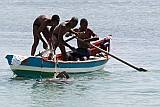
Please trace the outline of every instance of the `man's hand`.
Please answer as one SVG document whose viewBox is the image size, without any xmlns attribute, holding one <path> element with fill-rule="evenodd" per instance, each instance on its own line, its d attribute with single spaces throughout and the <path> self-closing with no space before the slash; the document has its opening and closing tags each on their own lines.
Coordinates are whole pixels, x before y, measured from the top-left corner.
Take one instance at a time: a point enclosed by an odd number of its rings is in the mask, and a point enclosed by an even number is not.
<svg viewBox="0 0 160 107">
<path fill-rule="evenodd" d="M 91 41 L 88 39 L 84 39 L 83 42 L 88 43 Z"/>
</svg>

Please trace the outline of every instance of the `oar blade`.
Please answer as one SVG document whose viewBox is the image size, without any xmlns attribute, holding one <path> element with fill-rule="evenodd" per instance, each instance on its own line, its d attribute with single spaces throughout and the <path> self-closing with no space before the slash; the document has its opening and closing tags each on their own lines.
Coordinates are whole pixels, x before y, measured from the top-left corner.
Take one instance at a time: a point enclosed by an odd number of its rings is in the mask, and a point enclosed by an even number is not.
<svg viewBox="0 0 160 107">
<path fill-rule="evenodd" d="M 138 68 L 137 70 L 142 72 L 146 72 L 149 71 L 143 68 Z"/>
</svg>

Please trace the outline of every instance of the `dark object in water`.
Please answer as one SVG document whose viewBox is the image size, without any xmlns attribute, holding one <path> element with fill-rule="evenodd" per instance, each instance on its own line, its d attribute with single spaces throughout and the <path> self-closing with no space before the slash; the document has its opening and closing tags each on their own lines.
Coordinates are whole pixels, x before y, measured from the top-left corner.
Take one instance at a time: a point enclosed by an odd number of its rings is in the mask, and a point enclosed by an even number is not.
<svg viewBox="0 0 160 107">
<path fill-rule="evenodd" d="M 63 71 L 59 73 L 56 77 L 57 78 L 64 78 L 69 79 L 70 78 L 67 72 L 65 71 Z"/>
<path fill-rule="evenodd" d="M 60 83 L 65 82 L 66 83 L 75 81 L 72 79 L 68 79 L 70 78 L 66 71 L 63 71 L 59 73 L 56 77 L 57 78 L 46 79 L 46 81 L 51 82 Z"/>
</svg>

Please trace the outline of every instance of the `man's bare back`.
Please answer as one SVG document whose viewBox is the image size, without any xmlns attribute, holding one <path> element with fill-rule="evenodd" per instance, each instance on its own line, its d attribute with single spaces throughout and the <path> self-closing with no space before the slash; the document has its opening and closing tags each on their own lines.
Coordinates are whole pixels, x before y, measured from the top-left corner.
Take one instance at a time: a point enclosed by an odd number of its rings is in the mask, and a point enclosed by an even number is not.
<svg viewBox="0 0 160 107">
<path fill-rule="evenodd" d="M 71 50 L 75 50 L 75 48 L 71 46 L 63 40 L 63 37 L 66 32 L 68 32 L 77 25 L 78 21 L 78 18 L 74 17 L 72 17 L 72 19 L 61 23 L 59 26 L 57 26 L 53 32 L 53 41 L 52 42 L 54 45 L 55 47 L 54 48 L 55 50 L 58 45 L 59 45 L 60 49 L 62 54 L 63 60 L 67 60 L 67 58 L 66 51 L 64 46 L 66 46 L 70 48 Z"/>
<path fill-rule="evenodd" d="M 41 16 L 37 17 L 35 21 L 33 22 L 39 25 L 40 25 L 45 21 L 43 20 L 48 20 L 49 19 L 50 21 L 51 17 L 52 16 L 46 15 L 39 15 Z"/>
<path fill-rule="evenodd" d="M 41 33 L 41 31 L 43 35 L 47 41 L 48 43 L 51 37 L 51 35 L 54 29 L 59 23 L 60 19 L 58 15 L 53 15 L 52 17 L 48 15 L 39 15 L 41 16 L 37 17 L 33 24 L 33 30 L 34 42 L 32 46 L 31 53 L 32 57 L 34 55 L 39 42 L 39 40 L 41 40 L 43 44 L 43 48 L 46 49 L 48 46 L 44 39 L 42 38 Z M 51 27 L 49 30 L 48 26 L 52 26 Z"/>
</svg>

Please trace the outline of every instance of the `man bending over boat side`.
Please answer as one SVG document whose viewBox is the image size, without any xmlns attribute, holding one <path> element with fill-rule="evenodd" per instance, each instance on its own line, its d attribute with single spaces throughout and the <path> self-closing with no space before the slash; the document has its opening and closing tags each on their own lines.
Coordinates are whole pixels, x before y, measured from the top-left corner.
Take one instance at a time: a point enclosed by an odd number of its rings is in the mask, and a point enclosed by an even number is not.
<svg viewBox="0 0 160 107">
<path fill-rule="evenodd" d="M 70 53 L 71 57 L 77 57 L 81 59 L 79 60 L 85 60 L 89 59 L 90 55 L 90 52 L 88 48 L 89 48 L 89 45 L 85 44 L 85 42 L 91 43 L 89 42 L 99 40 L 99 37 L 98 36 L 92 29 L 88 28 L 88 23 L 87 19 L 83 18 L 82 18 L 80 22 L 80 26 L 79 28 L 75 28 L 74 31 L 78 33 L 78 32 L 80 33 L 79 38 L 80 38 L 84 41 L 83 42 L 78 40 L 77 38 L 77 42 L 78 48 L 74 51 Z M 73 34 L 71 33 L 67 33 L 66 36 L 67 37 Z M 80 32 L 85 32 L 81 34 Z"/>
<path fill-rule="evenodd" d="M 66 20 L 68 21 L 63 22 L 58 26 L 54 29 L 52 37 L 52 43 L 54 50 L 54 52 L 59 45 L 60 51 L 61 49 L 62 59 L 65 61 L 69 60 L 68 59 L 65 48 L 65 46 L 69 47 L 73 52 L 75 49 L 75 48 L 71 46 L 67 43 L 64 41 L 63 37 L 66 32 L 72 32 L 72 30 L 70 30 L 76 26 L 78 22 L 78 18 L 74 17 L 72 17 L 71 20 Z"/>
<path fill-rule="evenodd" d="M 59 23 L 60 19 L 58 15 L 53 15 L 52 17 L 48 15 L 39 15 L 41 16 L 37 17 L 33 24 L 33 30 L 34 42 L 32 46 L 31 53 L 32 56 L 34 56 L 36 49 L 38 45 L 40 39 L 43 43 L 43 48 L 46 49 L 48 48 L 48 45 L 47 44 L 42 37 L 40 33 L 42 32 L 42 33 L 50 46 L 51 48 L 51 36 L 54 29 Z M 47 26 L 51 26 L 50 30 L 49 27 Z"/>
</svg>

